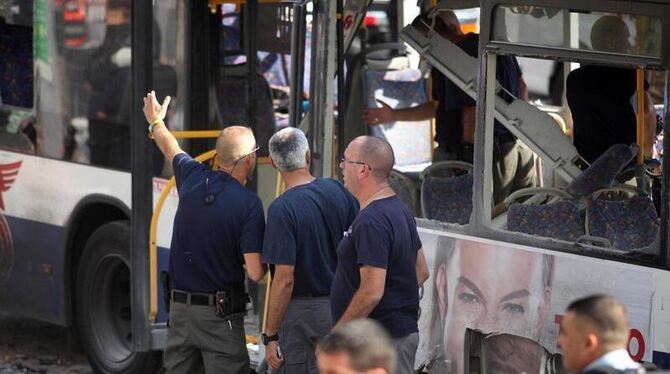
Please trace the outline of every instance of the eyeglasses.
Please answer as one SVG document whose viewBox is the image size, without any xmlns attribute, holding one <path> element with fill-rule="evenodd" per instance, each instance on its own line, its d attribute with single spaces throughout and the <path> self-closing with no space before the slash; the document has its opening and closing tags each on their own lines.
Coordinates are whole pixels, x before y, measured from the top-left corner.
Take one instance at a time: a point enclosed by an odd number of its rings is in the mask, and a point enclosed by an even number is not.
<svg viewBox="0 0 670 374">
<path fill-rule="evenodd" d="M 249 152 L 239 157 L 236 161 L 236 162 L 241 160 L 250 155 L 260 150 L 261 146 L 259 145 L 255 145 L 255 147 Z"/>
<path fill-rule="evenodd" d="M 368 167 L 371 171 L 372 170 L 371 166 L 368 163 L 360 161 L 347 160 L 347 159 L 343 157 L 340 161 L 352 164 L 364 165 Z"/>
<path fill-rule="evenodd" d="M 261 147 L 260 145 L 255 145 L 255 147 L 249 152 L 237 158 L 234 162 L 233 167 L 230 172 L 231 176 L 232 175 L 239 161 L 243 160 L 243 159 L 252 154 L 253 154 L 258 151 Z"/>
</svg>

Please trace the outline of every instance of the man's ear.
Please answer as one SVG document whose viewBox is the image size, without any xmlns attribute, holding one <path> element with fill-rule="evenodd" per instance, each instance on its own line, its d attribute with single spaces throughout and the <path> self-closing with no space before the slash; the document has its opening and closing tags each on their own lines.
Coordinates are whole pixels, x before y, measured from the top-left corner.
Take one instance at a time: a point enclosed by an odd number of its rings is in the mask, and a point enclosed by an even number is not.
<svg viewBox="0 0 670 374">
<path fill-rule="evenodd" d="M 276 165 L 273 160 L 271 156 L 267 157 L 270 159 L 270 162 L 273 168 L 276 169 L 277 169 Z"/>
<path fill-rule="evenodd" d="M 438 304 L 442 321 L 446 316 L 447 311 L 448 313 L 448 282 L 446 268 L 446 264 L 441 264 L 438 268 L 435 277 L 435 285 L 437 292 L 437 296 L 438 300 L 435 300 Z"/>
<path fill-rule="evenodd" d="M 307 150 L 305 157 L 306 164 L 308 167 L 311 163 L 311 151 L 309 150 Z"/>
<path fill-rule="evenodd" d="M 583 349 L 587 352 L 592 352 L 590 353 L 596 352 L 600 349 L 598 336 L 592 331 L 589 331 L 584 334 L 584 339 L 583 343 L 584 345 Z"/>
</svg>

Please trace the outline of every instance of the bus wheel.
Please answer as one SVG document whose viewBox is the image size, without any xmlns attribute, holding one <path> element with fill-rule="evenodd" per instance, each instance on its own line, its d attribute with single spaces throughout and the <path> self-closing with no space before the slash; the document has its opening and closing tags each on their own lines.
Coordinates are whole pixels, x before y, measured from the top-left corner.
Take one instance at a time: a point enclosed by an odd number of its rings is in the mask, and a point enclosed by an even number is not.
<svg viewBox="0 0 670 374">
<path fill-rule="evenodd" d="M 115 221 L 99 227 L 88 240 L 78 266 L 76 282 L 76 319 L 81 343 L 94 370 L 100 373 L 144 373 L 151 372 L 156 362 L 156 355 L 151 352 L 133 352 L 131 300 L 130 265 L 129 249 L 130 245 L 130 229 L 128 221 Z"/>
</svg>

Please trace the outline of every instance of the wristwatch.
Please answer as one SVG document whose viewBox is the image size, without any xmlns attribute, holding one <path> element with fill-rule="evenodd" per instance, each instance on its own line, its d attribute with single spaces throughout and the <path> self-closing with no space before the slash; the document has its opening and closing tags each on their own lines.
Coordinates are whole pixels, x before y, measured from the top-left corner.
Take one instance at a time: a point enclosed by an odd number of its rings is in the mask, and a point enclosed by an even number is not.
<svg viewBox="0 0 670 374">
<path fill-rule="evenodd" d="M 261 338 L 263 345 L 266 345 L 274 341 L 278 341 L 279 337 L 278 333 L 269 336 L 264 333 L 263 333 L 261 337 Z"/>
</svg>

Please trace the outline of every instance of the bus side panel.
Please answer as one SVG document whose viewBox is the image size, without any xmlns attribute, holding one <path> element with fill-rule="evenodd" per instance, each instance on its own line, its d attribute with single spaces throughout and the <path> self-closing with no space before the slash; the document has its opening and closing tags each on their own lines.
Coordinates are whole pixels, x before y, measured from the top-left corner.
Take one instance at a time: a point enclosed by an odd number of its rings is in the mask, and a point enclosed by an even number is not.
<svg viewBox="0 0 670 374">
<path fill-rule="evenodd" d="M 617 262 L 551 251 L 420 228 L 419 230 L 431 275 L 424 285 L 419 325 L 421 340 L 417 356 L 417 364 L 442 356 L 456 372 L 463 372 L 464 338 L 466 328 L 490 332 L 508 333 L 528 338 L 540 344 L 551 353 L 560 352 L 557 346 L 558 328 L 567 305 L 576 299 L 595 294 L 609 294 L 620 300 L 627 308 L 631 330 L 629 351 L 634 359 L 648 361 L 669 351 L 668 343 L 654 346 L 655 339 L 667 339 L 668 333 L 659 329 L 659 323 L 665 323 L 664 329 L 668 330 L 670 319 L 665 316 L 655 321 L 651 317 L 660 317 L 654 306 L 660 300 L 670 301 L 670 287 L 654 288 L 658 283 L 659 270 Z M 509 361 L 517 363 L 514 372 L 538 372 L 528 358 Z M 668 272 L 662 271 L 665 284 L 670 284 Z"/>
<path fill-rule="evenodd" d="M 64 325 L 66 321 L 65 310 L 66 310 L 62 278 L 64 266 L 62 252 L 63 254 L 64 231 L 62 227 L 11 217 L 5 217 L 9 227 L 13 244 L 11 269 L 5 282 L 0 285 L 0 304 L 5 309 L 16 314 Z"/>
<path fill-rule="evenodd" d="M 78 204 L 91 195 L 106 196 L 130 207 L 130 175 L 126 173 L 24 154 L 0 150 L 0 213 L 6 221 L 5 229 L 0 219 L 0 311 L 10 311 L 18 316 L 28 316 L 64 325 L 69 321 L 67 296 L 71 293 L 65 288 L 69 283 L 70 273 L 67 269 L 66 226 Z"/>
</svg>

